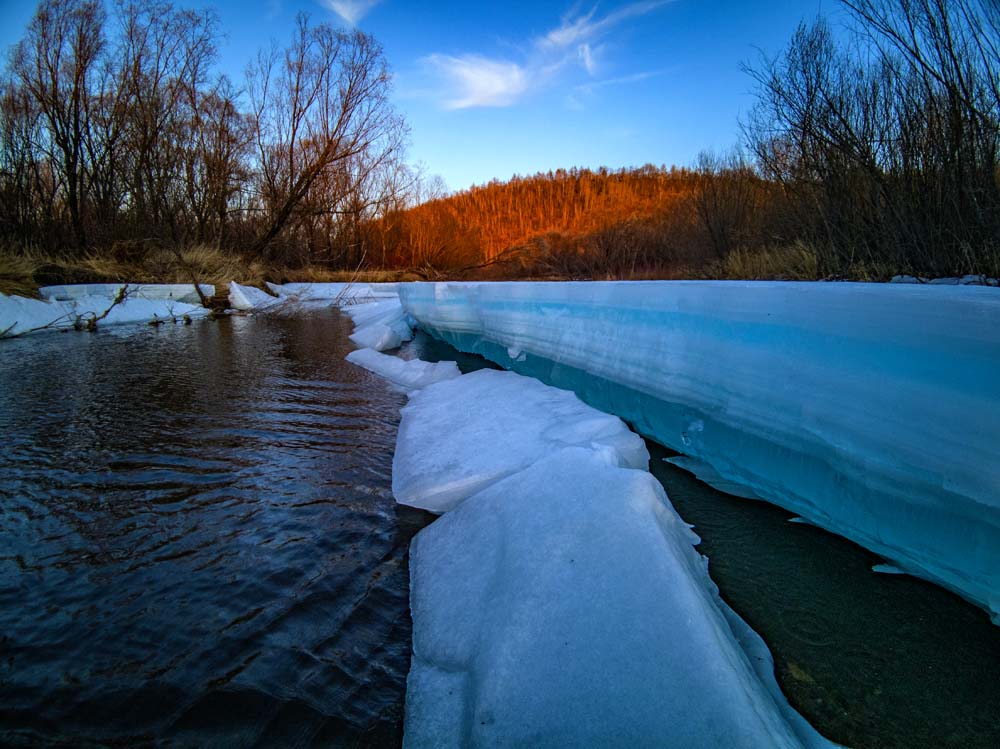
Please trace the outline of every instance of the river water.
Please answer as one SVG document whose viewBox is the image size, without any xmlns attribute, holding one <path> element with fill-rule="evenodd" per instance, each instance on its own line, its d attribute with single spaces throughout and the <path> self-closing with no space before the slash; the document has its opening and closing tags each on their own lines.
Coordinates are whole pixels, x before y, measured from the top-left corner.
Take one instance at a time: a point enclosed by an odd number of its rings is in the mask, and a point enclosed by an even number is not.
<svg viewBox="0 0 1000 749">
<path fill-rule="evenodd" d="M 374 376 L 345 362 L 351 323 L 335 310 L 304 315 L 240 317 L 185 326 L 110 329 L 94 334 L 49 334 L 0 343 L 0 694 L 0 745 L 160 743 L 186 745 L 381 745 L 399 743 L 410 646 L 407 552 L 409 540 L 432 516 L 394 504 L 389 477 L 400 408 L 406 400 Z"/>
<path fill-rule="evenodd" d="M 410 648 L 407 553 L 409 539 L 434 516 L 394 504 L 390 493 L 391 460 L 403 397 L 374 376 L 345 362 L 351 323 L 334 309 L 290 316 L 238 317 L 190 325 L 37 336 L 0 343 L 0 745 L 393 746 L 401 741 L 403 700 Z M 651 467 L 685 520 L 696 525 L 712 574 L 727 601 L 765 638 L 774 653 L 778 678 L 791 702 L 826 736 L 859 747 L 1000 747 L 1000 635 L 982 611 L 927 583 L 869 571 L 878 558 L 841 538 L 795 523 L 780 508 L 722 495 L 661 460 L 670 453 L 651 443 Z M 489 364 L 420 335 L 401 355 L 457 360 L 464 372 Z"/>
</svg>

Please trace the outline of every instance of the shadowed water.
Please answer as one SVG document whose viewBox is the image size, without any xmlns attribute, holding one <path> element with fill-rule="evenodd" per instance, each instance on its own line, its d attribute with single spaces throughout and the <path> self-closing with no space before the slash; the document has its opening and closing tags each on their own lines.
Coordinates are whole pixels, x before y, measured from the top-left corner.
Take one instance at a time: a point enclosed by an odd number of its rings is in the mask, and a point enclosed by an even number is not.
<svg viewBox="0 0 1000 749">
<path fill-rule="evenodd" d="M 716 491 L 662 459 L 675 453 L 650 442 L 650 470 L 664 485 L 676 510 L 703 540 L 698 550 L 709 558 L 709 571 L 727 602 L 765 639 L 774 657 L 778 681 L 792 705 L 827 737 L 858 749 L 973 748 L 992 749 L 1000 745 L 1000 628 L 991 623 L 986 612 L 938 586 L 906 575 L 877 574 L 871 568 L 884 560 L 852 542 L 808 524 L 790 523 L 791 513 L 764 502 L 742 499 Z"/>
<path fill-rule="evenodd" d="M 248 317 L 176 327 L 112 329 L 94 334 L 54 334 L 0 343 L 0 693 L 0 744 L 131 744 L 149 741 L 167 745 L 383 745 L 399 743 L 410 648 L 407 553 L 409 540 L 432 516 L 394 504 L 389 475 L 402 396 L 374 376 L 345 362 L 351 323 L 335 310 L 288 317 Z"/>
</svg>

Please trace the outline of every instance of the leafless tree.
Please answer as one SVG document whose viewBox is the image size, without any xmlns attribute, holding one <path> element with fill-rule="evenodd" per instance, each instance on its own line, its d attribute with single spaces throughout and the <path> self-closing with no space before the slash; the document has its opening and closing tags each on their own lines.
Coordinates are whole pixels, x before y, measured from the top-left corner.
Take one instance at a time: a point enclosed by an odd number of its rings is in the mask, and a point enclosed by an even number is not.
<svg viewBox="0 0 1000 749">
<path fill-rule="evenodd" d="M 248 89 L 254 128 L 259 196 L 265 218 L 260 236 L 252 251 L 263 253 L 290 223 L 316 183 L 325 183 L 333 192 L 325 197 L 331 207 L 336 208 L 363 176 L 350 173 L 355 166 L 387 159 L 401 148 L 405 127 L 388 102 L 390 78 L 380 47 L 372 37 L 360 32 L 344 33 L 326 24 L 311 26 L 306 15 L 299 15 L 290 47 L 261 54 L 248 71 Z"/>
<path fill-rule="evenodd" d="M 26 36 L 16 47 L 12 66 L 15 76 L 38 107 L 51 136 L 60 173 L 66 192 L 65 198 L 77 247 L 82 250 L 88 245 L 84 222 L 84 207 L 87 189 L 86 136 L 90 127 L 92 91 L 97 65 L 105 43 L 102 31 L 105 18 L 103 7 L 94 0 L 43 0 L 29 25 Z"/>
</svg>

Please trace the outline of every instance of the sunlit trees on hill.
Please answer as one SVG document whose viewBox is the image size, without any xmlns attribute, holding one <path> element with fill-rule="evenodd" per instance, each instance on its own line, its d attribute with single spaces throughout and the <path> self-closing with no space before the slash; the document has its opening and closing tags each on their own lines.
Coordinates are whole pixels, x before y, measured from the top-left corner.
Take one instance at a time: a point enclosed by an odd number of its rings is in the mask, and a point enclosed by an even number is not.
<svg viewBox="0 0 1000 749">
<path fill-rule="evenodd" d="M 800 26 L 783 54 L 747 66 L 758 87 L 758 105 L 745 123 L 743 147 L 725 155 L 703 155 L 692 168 L 570 169 L 497 181 L 449 195 L 440 180 L 404 163 L 406 125 L 390 105 L 390 78 L 381 48 L 372 37 L 299 18 L 288 43 L 253 55 L 245 80 L 231 81 L 215 71 L 220 28 L 213 12 L 186 10 L 158 0 L 43 0 L 0 77 L 0 251 L 8 254 L 29 248 L 76 257 L 96 251 L 136 262 L 153 248 L 208 247 L 280 268 L 315 265 L 330 269 L 403 268 L 428 278 L 475 273 L 495 277 L 675 277 L 707 275 L 796 278 L 882 278 L 901 272 L 929 275 L 1000 274 L 1000 7 L 992 0 L 842 0 L 853 26 L 837 34 L 823 20 Z"/>
</svg>

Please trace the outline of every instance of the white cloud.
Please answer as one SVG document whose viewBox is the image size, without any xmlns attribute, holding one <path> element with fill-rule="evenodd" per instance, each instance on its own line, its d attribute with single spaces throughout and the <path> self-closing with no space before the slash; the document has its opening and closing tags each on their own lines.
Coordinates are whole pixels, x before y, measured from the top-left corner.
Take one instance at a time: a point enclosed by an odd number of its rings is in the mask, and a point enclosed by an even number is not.
<svg viewBox="0 0 1000 749">
<path fill-rule="evenodd" d="M 501 107 L 513 105 L 528 93 L 546 87 L 568 68 L 580 67 L 592 78 L 599 73 L 601 54 L 606 47 L 599 42 L 620 24 L 652 12 L 674 0 L 645 0 L 625 5 L 603 16 L 598 16 L 596 7 L 585 14 L 574 10 L 563 16 L 559 26 L 521 46 L 526 49 L 523 63 L 471 53 L 459 55 L 433 54 L 421 60 L 432 69 L 438 79 L 437 90 L 445 92 L 440 97 L 445 108 L 458 109 L 477 107 Z M 323 0 L 331 5 L 347 4 L 348 0 Z M 371 6 L 372 1 L 351 0 L 351 4 Z M 611 84 L 597 81 L 597 87 Z"/>
<path fill-rule="evenodd" d="M 648 1 L 631 3 L 600 18 L 595 18 L 596 7 L 589 12 L 575 17 L 571 14 L 564 16 L 560 26 L 552 30 L 542 38 L 540 45 L 556 48 L 565 48 L 603 35 L 613 27 L 629 19 L 647 14 L 667 4 L 673 0 L 650 0 Z"/>
<path fill-rule="evenodd" d="M 646 71 L 619 77 L 588 82 L 574 87 L 574 90 L 581 93 L 591 94 L 594 90 L 614 86 L 629 84 L 638 82 L 663 75 L 667 71 Z"/>
<path fill-rule="evenodd" d="M 515 102 L 527 89 L 528 79 L 525 69 L 516 63 L 491 59 L 476 55 L 453 56 L 437 54 L 424 58 L 426 62 L 435 68 L 452 86 L 452 95 L 443 103 L 450 109 L 491 106 L 496 107 L 507 106 Z"/>
<path fill-rule="evenodd" d="M 379 0 L 322 0 L 323 5 L 330 9 L 349 25 L 354 26 L 376 5 L 381 1 Z"/>
</svg>

